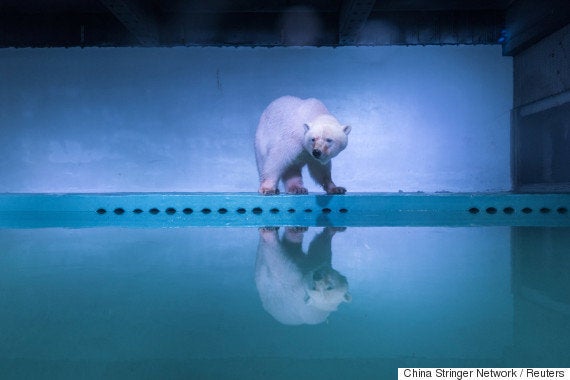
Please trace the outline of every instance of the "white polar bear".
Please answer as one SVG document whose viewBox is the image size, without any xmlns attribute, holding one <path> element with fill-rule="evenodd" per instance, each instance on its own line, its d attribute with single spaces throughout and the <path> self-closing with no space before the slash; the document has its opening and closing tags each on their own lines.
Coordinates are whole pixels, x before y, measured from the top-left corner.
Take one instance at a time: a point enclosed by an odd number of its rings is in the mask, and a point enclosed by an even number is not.
<svg viewBox="0 0 570 380">
<path fill-rule="evenodd" d="M 348 290 L 348 281 L 344 276 L 332 268 L 332 258 L 331 241 L 335 233 L 345 229 L 328 227 L 324 228 L 322 232 L 316 235 L 311 242 L 307 253 L 303 252 L 302 243 L 303 235 L 307 228 L 295 228 L 287 227 L 280 240 L 277 228 L 259 228 L 260 238 L 257 252 L 255 282 L 264 309 L 278 321 L 285 325 L 318 324 L 324 322 L 332 312 L 336 310 L 340 304 L 351 301 L 352 297 Z"/>
<path fill-rule="evenodd" d="M 307 190 L 303 185 L 301 172 L 304 165 L 308 165 L 308 169 L 311 176 L 329 194 L 344 194 L 346 189 L 335 185 L 331 177 L 331 159 L 340 153 L 347 145 L 347 136 L 351 130 L 351 126 L 343 126 L 328 111 L 324 104 L 315 98 L 303 99 L 291 96 L 284 96 L 273 101 L 265 110 L 260 119 L 255 138 L 255 151 L 260 180 L 259 193 L 264 194 L 279 194 L 278 186 L 279 180 L 283 181 L 286 193 L 295 194 L 307 194 Z"/>
</svg>

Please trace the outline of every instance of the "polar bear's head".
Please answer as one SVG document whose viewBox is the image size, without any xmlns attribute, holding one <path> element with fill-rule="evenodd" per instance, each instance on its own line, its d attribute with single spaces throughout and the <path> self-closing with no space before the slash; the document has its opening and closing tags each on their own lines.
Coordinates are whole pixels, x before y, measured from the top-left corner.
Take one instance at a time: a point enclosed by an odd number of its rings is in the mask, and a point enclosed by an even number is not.
<svg viewBox="0 0 570 380">
<path fill-rule="evenodd" d="M 352 298 L 348 290 L 348 283 L 346 278 L 334 269 L 329 268 L 321 268 L 310 272 L 305 275 L 305 288 L 306 294 L 305 303 L 323 311 L 335 311 L 342 302 L 350 302 Z"/>
<path fill-rule="evenodd" d="M 305 131 L 303 145 L 305 150 L 315 159 L 323 164 L 327 164 L 330 160 L 341 152 L 347 145 L 347 137 L 351 130 L 351 126 L 343 126 L 332 115 L 324 114 L 319 116 L 309 123 L 304 124 Z"/>
</svg>

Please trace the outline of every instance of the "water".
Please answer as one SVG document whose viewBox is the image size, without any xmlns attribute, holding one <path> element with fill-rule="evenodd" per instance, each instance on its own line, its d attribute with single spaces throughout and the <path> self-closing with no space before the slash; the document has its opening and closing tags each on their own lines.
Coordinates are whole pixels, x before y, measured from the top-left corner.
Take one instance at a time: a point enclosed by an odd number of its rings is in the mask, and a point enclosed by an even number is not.
<svg viewBox="0 0 570 380">
<path fill-rule="evenodd" d="M 492 227 L 371 227 L 287 229 L 229 228 L 127 228 L 107 227 L 80 229 L 0 229 L 0 379 L 57 379 L 100 378 L 297 379 L 396 378 L 397 367 L 570 367 L 570 228 Z"/>
</svg>

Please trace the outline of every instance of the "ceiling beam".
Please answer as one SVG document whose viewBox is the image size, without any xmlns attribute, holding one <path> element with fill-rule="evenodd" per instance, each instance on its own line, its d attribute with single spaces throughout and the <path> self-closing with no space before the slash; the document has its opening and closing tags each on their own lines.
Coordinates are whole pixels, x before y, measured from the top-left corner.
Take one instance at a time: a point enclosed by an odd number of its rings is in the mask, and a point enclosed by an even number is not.
<svg viewBox="0 0 570 380">
<path fill-rule="evenodd" d="M 516 0 L 511 3 L 507 11 L 506 18 L 506 32 L 505 41 L 503 47 L 503 54 L 509 56 L 514 56 L 540 40 L 570 23 L 570 3 L 566 0 L 550 0 L 547 2 L 543 2 L 532 0 Z M 548 6 L 544 5 L 548 2 Z"/>
<path fill-rule="evenodd" d="M 363 28 L 374 6 L 375 2 L 374 0 L 343 0 L 341 5 L 339 23 L 339 45 L 351 45 L 356 44 L 360 32 Z"/>
<path fill-rule="evenodd" d="M 139 42 L 142 46 L 157 46 L 159 43 L 158 22 L 152 14 L 137 3 L 136 0 L 99 0 L 127 29 Z"/>
<path fill-rule="evenodd" d="M 372 12 L 358 38 L 357 45 L 379 46 L 388 45 L 454 45 L 458 44 L 475 45 L 495 45 L 500 44 L 504 25 L 504 12 L 499 10 L 484 10 L 480 11 L 431 11 L 427 12 L 421 11 L 376 11 Z"/>
</svg>

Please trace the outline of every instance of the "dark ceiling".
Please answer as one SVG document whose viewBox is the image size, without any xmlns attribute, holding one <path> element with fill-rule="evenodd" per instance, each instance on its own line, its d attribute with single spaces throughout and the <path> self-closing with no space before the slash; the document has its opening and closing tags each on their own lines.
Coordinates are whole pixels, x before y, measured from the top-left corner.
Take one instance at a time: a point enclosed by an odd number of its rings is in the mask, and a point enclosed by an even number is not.
<svg viewBox="0 0 570 380">
<path fill-rule="evenodd" d="M 310 45 L 315 46 L 429 44 L 498 44 L 504 27 L 506 10 L 513 0 L 317 0 L 305 1 L 283 0 L 221 0 L 207 1 L 185 0 L 51 0 L 47 1 L 19 0 L 0 0 L 0 47 L 105 46 L 265 46 Z"/>
<path fill-rule="evenodd" d="M 288 0 L 64 0 L 0 0 L 0 47 L 75 47 L 104 46 L 345 46 L 477 44 L 502 44 L 504 54 L 514 55 L 545 36 L 570 22 L 570 0 Z"/>
</svg>

